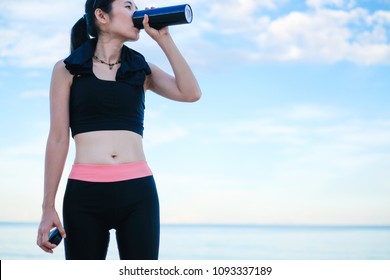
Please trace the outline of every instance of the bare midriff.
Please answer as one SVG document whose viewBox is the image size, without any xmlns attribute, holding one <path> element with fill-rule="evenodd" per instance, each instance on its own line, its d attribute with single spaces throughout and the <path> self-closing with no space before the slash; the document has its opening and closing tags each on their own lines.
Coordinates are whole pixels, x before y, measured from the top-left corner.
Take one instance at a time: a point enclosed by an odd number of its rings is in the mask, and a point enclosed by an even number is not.
<svg viewBox="0 0 390 280">
<path fill-rule="evenodd" d="M 142 136 L 133 132 L 120 130 L 118 131 L 97 131 L 78 134 L 74 137 L 76 148 L 75 164 L 119 164 L 135 162 L 146 161 L 143 149 Z"/>
</svg>

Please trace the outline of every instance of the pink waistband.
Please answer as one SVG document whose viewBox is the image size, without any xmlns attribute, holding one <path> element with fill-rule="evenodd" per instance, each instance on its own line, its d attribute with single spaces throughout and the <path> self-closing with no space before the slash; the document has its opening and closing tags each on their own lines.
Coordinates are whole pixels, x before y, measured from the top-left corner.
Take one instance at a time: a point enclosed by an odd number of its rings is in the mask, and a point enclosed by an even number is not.
<svg viewBox="0 0 390 280">
<path fill-rule="evenodd" d="M 111 182 L 122 181 L 140 178 L 149 176 L 153 175 L 146 161 L 141 161 L 139 162 L 134 162 L 122 164 L 106 164 L 101 165 L 87 164 L 74 164 L 70 173 L 69 178 L 70 179 L 92 182 Z"/>
</svg>

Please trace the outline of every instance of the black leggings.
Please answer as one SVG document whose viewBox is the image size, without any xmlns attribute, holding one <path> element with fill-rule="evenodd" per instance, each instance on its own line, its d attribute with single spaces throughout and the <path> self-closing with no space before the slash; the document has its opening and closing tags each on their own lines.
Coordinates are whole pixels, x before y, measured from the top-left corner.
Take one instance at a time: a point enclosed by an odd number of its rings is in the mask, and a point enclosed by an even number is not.
<svg viewBox="0 0 390 280">
<path fill-rule="evenodd" d="M 106 258 L 109 243 L 110 229 L 115 229 L 120 260 L 158 260 L 160 226 L 159 217 L 159 202 L 156 187 L 153 176 L 124 181 L 105 183 L 97 183 L 68 179 L 63 206 L 63 219 L 67 237 L 64 242 L 65 246 L 65 257 L 69 260 L 101 260 Z"/>
</svg>

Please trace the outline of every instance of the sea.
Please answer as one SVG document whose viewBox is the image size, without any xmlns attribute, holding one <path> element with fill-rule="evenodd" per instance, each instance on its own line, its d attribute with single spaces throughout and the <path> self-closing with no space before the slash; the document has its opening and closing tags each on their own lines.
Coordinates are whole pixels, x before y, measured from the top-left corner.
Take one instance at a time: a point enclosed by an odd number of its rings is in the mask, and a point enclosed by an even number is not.
<svg viewBox="0 0 390 280">
<path fill-rule="evenodd" d="M 185 225 L 181 224 L 169 225 L 162 224 L 161 229 L 159 259 L 164 260 L 390 260 L 390 226 L 315 226 L 293 225 Z M 44 252 L 36 245 L 38 223 L 20 223 L 0 222 L 0 260 L 64 260 L 64 254 L 63 241 L 55 250 L 55 254 L 48 254 Z M 116 244 L 115 231 L 111 231 L 110 245 L 107 256 L 108 260 L 119 260 Z"/>
</svg>

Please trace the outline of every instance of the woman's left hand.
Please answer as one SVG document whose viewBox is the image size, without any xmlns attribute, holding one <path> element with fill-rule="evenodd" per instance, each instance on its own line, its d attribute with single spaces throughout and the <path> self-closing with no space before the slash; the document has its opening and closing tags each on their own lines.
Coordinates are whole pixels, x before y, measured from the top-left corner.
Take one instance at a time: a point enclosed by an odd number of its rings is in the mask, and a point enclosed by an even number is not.
<svg viewBox="0 0 390 280">
<path fill-rule="evenodd" d="M 150 28 L 149 21 L 149 16 L 147 15 L 145 15 L 143 21 L 143 25 L 146 33 L 156 41 L 159 42 L 159 40 L 165 37 L 170 35 L 168 27 L 164 27 L 164 28 L 158 30 L 151 27 Z"/>
</svg>

